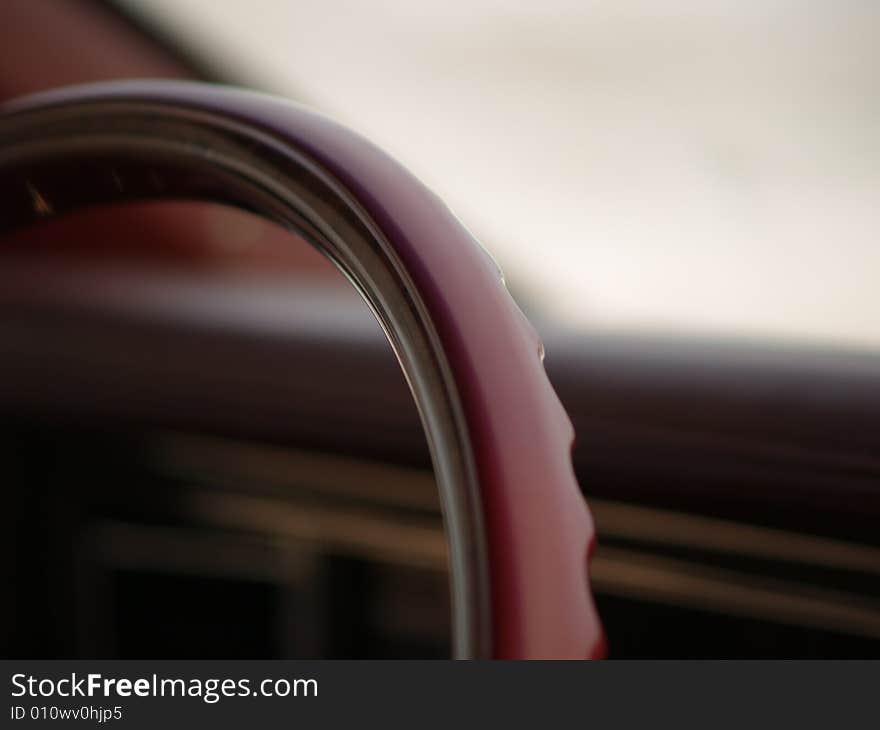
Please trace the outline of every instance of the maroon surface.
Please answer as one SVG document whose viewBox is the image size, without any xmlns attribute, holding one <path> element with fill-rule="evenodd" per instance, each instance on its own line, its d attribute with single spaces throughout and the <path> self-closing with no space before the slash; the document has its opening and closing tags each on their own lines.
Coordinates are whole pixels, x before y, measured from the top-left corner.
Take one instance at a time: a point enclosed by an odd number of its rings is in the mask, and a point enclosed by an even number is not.
<svg viewBox="0 0 880 730">
<path fill-rule="evenodd" d="M 573 429 L 543 370 L 540 341 L 505 289 L 496 266 L 443 204 L 402 167 L 370 143 L 325 118 L 291 104 L 255 94 L 171 82 L 109 84 L 47 93 L 26 104 L 51 105 L 87 100 L 131 100 L 175 105 L 227 115 L 258 127 L 310 155 L 346 185 L 391 242 L 422 297 L 448 357 L 462 401 L 478 469 L 487 532 L 492 586 L 493 654 L 500 658 L 577 658 L 601 656 L 605 645 L 588 586 L 588 558 L 595 540 L 592 521 L 572 472 L 570 453 Z"/>
</svg>

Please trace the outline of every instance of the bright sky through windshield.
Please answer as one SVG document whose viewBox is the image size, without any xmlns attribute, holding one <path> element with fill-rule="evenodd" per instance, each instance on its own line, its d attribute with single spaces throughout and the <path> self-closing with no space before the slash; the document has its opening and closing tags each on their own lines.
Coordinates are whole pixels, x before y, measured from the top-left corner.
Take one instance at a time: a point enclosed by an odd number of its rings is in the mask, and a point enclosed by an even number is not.
<svg viewBox="0 0 880 730">
<path fill-rule="evenodd" d="M 880 43 L 880 4 L 850 0 L 806 3 L 781 0 L 702 1 L 470 0 L 352 2 L 343 0 L 127 0 L 123 3 L 159 21 L 222 71 L 308 103 L 363 133 L 400 159 L 443 197 L 500 261 L 514 289 L 546 318 L 567 326 L 653 329 L 813 340 L 880 347 Z"/>
</svg>

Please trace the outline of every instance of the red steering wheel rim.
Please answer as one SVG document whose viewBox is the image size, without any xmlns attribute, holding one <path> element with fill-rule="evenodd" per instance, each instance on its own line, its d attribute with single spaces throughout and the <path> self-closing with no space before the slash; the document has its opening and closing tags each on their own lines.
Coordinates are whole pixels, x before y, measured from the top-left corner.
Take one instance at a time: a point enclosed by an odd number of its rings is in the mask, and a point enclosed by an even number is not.
<svg viewBox="0 0 880 730">
<path fill-rule="evenodd" d="M 85 205 L 124 199 L 196 197 L 241 205 L 288 225 L 311 224 L 322 217 L 334 221 L 312 235 L 365 296 L 390 337 L 419 404 L 438 475 L 450 543 L 455 656 L 485 658 L 595 658 L 604 654 L 604 639 L 589 589 L 588 562 L 594 543 L 593 523 L 573 474 L 570 455 L 574 430 L 544 372 L 541 341 L 508 294 L 497 266 L 448 209 L 410 173 L 368 141 L 320 115 L 293 104 L 262 95 L 201 84 L 156 81 L 98 84 L 44 93 L 6 106 L 0 119 L 0 192 L 5 200 L 0 229 L 8 229 Z M 344 227 L 361 230 L 360 249 L 333 237 Z M 302 184 L 295 220 L 283 191 Z M 322 186 L 329 191 L 307 201 L 308 191 Z"/>
</svg>

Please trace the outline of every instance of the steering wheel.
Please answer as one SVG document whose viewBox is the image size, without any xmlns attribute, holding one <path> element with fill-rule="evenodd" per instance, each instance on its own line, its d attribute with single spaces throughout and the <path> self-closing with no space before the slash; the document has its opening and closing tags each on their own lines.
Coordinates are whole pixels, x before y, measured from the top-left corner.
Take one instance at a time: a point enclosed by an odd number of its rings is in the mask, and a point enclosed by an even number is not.
<svg viewBox="0 0 880 730">
<path fill-rule="evenodd" d="M 425 430 L 440 491 L 450 555 L 454 657 L 462 658 L 596 658 L 604 655 L 604 639 L 589 589 L 588 562 L 594 543 L 594 527 L 571 467 L 572 427 L 544 372 L 542 343 L 508 293 L 497 265 L 434 194 L 373 144 L 313 111 L 266 95 L 196 83 L 143 81 L 104 83 L 47 92 L 6 105 L 0 115 L 0 230 L 8 230 L 88 205 L 128 200 L 197 198 L 249 209 L 298 233 L 334 262 L 365 299 L 388 337 L 412 391 Z"/>
</svg>

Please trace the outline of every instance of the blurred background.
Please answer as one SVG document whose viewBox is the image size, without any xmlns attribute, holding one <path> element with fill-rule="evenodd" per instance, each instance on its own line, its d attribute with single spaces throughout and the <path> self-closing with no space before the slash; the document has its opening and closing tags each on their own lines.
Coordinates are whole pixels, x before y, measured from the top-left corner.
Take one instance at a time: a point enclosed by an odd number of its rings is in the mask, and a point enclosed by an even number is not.
<svg viewBox="0 0 880 730">
<path fill-rule="evenodd" d="M 493 253 L 534 312 L 570 327 L 630 328 L 823 341 L 873 347 L 879 346 L 877 277 L 880 267 L 876 217 L 880 190 L 880 98 L 878 87 L 880 6 L 859 0 L 837 2 L 697 0 L 599 2 L 578 0 L 303 1 L 121 0 L 122 6 L 174 37 L 233 79 L 306 103 L 351 126 L 396 156 L 441 195 Z"/>
<path fill-rule="evenodd" d="M 870 2 L 493 0 L 405 2 L 401 0 L 5 0 L 0 6 L 0 100 L 66 84 L 117 78 L 175 78 L 230 83 L 285 96 L 348 124 L 399 159 L 442 197 L 502 265 L 512 292 L 546 341 L 547 369 L 579 433 L 573 464 L 597 521 L 600 545 L 593 563 L 593 584 L 614 657 L 847 657 L 880 655 L 880 245 L 879 5 Z M 240 211 L 192 201 L 109 206 L 51 220 L 0 238 L 0 449 L 5 463 L 2 495 L 3 577 L 0 652 L 6 656 L 208 657 L 447 656 L 450 647 L 446 546 L 428 452 L 409 392 L 377 325 L 340 275 L 302 240 Z"/>
</svg>

